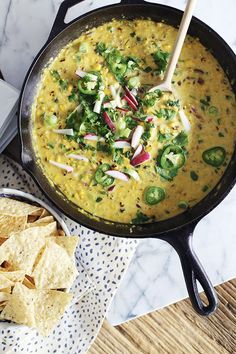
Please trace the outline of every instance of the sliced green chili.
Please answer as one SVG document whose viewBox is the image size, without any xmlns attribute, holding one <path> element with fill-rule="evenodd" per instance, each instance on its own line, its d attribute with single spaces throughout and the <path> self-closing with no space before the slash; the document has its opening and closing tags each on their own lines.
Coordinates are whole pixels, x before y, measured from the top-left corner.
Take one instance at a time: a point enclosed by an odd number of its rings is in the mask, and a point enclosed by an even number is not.
<svg viewBox="0 0 236 354">
<path fill-rule="evenodd" d="M 179 208 L 183 209 L 187 209 L 189 206 L 187 202 L 185 201 L 180 201 L 178 205 Z"/>
<path fill-rule="evenodd" d="M 226 152 L 224 148 L 219 146 L 216 146 L 204 151 L 202 155 L 203 160 L 205 163 L 214 167 L 219 167 L 224 163 L 226 156 Z"/>
<path fill-rule="evenodd" d="M 161 163 L 161 167 L 165 169 L 178 169 L 182 167 L 184 165 L 185 161 L 185 156 L 183 152 L 182 148 L 176 145 L 170 145 L 163 151 L 160 162 Z"/>
<path fill-rule="evenodd" d="M 191 177 L 193 181 L 197 181 L 199 178 L 198 174 L 194 171 L 191 171 L 190 173 L 190 177 Z"/>
<path fill-rule="evenodd" d="M 144 199 L 145 203 L 149 205 L 153 205 L 157 204 L 163 200 L 164 198 L 165 200 L 165 193 L 164 189 L 155 186 L 151 186 L 151 187 L 146 188 L 144 192 Z"/>
<path fill-rule="evenodd" d="M 105 174 L 105 172 L 109 170 L 110 169 L 110 165 L 108 164 L 103 164 L 101 165 L 100 165 L 95 173 L 95 177 L 94 175 L 95 181 L 99 184 L 100 184 L 105 187 L 107 187 L 111 185 L 114 181 L 114 178 Z"/>
</svg>

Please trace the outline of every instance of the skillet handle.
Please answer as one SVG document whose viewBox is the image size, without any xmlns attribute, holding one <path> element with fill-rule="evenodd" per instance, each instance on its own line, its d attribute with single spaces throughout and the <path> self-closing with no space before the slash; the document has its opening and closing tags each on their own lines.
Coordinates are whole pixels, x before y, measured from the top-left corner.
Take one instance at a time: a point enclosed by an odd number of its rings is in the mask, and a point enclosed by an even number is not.
<svg viewBox="0 0 236 354">
<path fill-rule="evenodd" d="M 59 8 L 55 19 L 50 33 L 49 35 L 48 42 L 52 40 L 55 36 L 65 28 L 66 28 L 68 24 L 67 25 L 64 21 L 68 10 L 72 7 L 84 1 L 85 0 L 64 0 L 61 4 Z"/>
<path fill-rule="evenodd" d="M 196 225 L 197 224 L 192 225 L 187 227 L 181 234 L 181 231 L 171 236 L 167 241 L 174 247 L 180 258 L 181 263 L 186 284 L 189 296 L 191 302 L 193 307 L 197 313 L 203 316 L 208 316 L 214 313 L 218 306 L 218 299 L 216 293 L 212 284 L 205 272 L 198 258 L 193 249 L 192 242 L 193 231 Z M 200 296 L 197 284 L 198 281 L 203 289 L 208 303 L 204 304 Z"/>
<path fill-rule="evenodd" d="M 65 28 L 69 25 L 64 22 L 67 11 L 72 7 L 84 1 L 85 0 L 64 0 L 61 4 L 58 11 L 51 30 L 48 40 L 48 42 L 50 41 L 59 33 Z M 143 0 L 121 0 L 120 5 L 127 4 L 142 4 L 146 2 Z"/>
</svg>

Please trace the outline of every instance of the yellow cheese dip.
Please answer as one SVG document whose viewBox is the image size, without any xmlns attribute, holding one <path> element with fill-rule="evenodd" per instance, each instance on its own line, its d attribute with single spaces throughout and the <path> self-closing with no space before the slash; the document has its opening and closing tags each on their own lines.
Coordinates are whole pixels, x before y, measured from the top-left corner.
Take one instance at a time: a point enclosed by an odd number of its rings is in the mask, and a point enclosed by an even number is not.
<svg viewBox="0 0 236 354">
<path fill-rule="evenodd" d="M 236 134 L 235 124 L 236 120 L 236 111 L 235 98 L 225 73 L 211 54 L 197 39 L 187 36 L 173 80 L 173 84 L 179 96 L 181 105 L 191 127 L 190 131 L 186 131 L 178 113 L 180 108 L 174 98 L 164 94 L 157 98 L 153 105 L 144 105 L 145 98 L 149 97 L 146 91 L 157 84 L 164 72 L 162 65 L 169 57 L 164 53 L 170 53 L 177 34 L 176 29 L 163 23 L 156 23 L 150 20 L 115 20 L 95 28 L 91 29 L 66 46 L 44 71 L 33 111 L 33 133 L 35 141 L 35 149 L 41 166 L 46 176 L 70 200 L 81 208 L 95 216 L 108 220 L 127 223 L 154 220 L 163 220 L 174 216 L 197 203 L 209 193 L 222 176 L 234 150 Z M 102 83 L 98 96 L 89 96 L 90 102 L 97 99 L 102 90 L 105 96 L 99 119 L 104 124 L 103 106 L 104 102 L 114 101 L 110 86 L 115 85 L 123 90 L 124 86 L 130 84 L 130 78 L 134 78 L 134 85 L 137 89 L 138 109 L 142 108 L 141 120 L 133 124 L 141 125 L 146 133 L 139 142 L 145 152 L 150 154 L 151 159 L 137 166 L 130 165 L 135 150 L 131 147 L 122 150 L 111 148 L 111 140 L 127 140 L 131 142 L 134 128 L 130 129 L 130 133 L 125 139 L 120 137 L 118 132 L 127 113 L 130 122 L 139 114 L 122 99 L 126 93 L 120 90 L 120 99 L 129 112 L 121 111 L 116 107 L 109 112 L 116 112 L 116 118 L 112 120 L 116 128 L 116 133 L 110 132 L 108 141 L 103 146 L 103 141 L 84 140 L 82 136 L 89 133 L 87 126 L 73 126 L 76 138 L 53 131 L 68 128 L 68 117 L 79 105 L 81 97 L 86 101 L 87 96 L 78 91 L 78 82 L 84 79 L 75 74 L 76 70 L 99 73 Z M 167 179 L 160 175 L 161 155 L 168 145 L 178 145 L 184 156 L 184 164 L 177 169 L 171 178 Z M 128 182 L 116 179 L 108 187 L 96 182 L 95 176 L 98 168 L 103 163 L 110 164 L 110 170 L 125 173 L 128 178 Z M 209 156 L 202 157 L 205 151 L 219 146 L 226 153 L 220 165 L 209 163 Z M 116 49 L 122 57 L 121 63 L 125 62 L 128 70 L 120 76 L 114 74 L 114 60 L 109 53 Z M 164 193 L 158 203 L 152 200 L 153 195 L 149 195 L 149 204 L 146 199 L 148 187 L 160 187 Z M 69 173 L 57 166 L 54 162 L 72 167 L 74 172 Z M 138 181 L 127 173 L 132 169 L 140 176 Z M 91 91 L 96 88 L 92 79 L 85 88 Z M 86 157 L 88 161 L 71 158 L 71 154 Z M 107 51 L 99 52 L 97 43 L 102 43 Z M 117 60 L 115 69 L 122 72 L 124 68 Z M 144 116 L 152 118 L 150 124 L 143 120 Z M 104 146 L 108 146 L 108 151 L 104 151 Z M 173 152 L 170 152 L 169 158 L 173 157 Z M 96 126 L 91 123 L 91 130 Z"/>
</svg>

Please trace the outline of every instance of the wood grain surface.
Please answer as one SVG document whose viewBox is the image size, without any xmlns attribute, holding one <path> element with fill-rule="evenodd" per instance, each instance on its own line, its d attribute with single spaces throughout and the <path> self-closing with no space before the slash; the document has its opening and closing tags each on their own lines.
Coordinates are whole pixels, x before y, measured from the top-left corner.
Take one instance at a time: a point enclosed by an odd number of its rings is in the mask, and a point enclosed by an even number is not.
<svg viewBox="0 0 236 354">
<path fill-rule="evenodd" d="M 199 317 L 192 309 L 189 300 L 185 300 L 161 310 L 157 311 L 116 327 L 112 327 L 106 320 L 97 338 L 87 354 L 91 354 L 176 354 L 236 354 L 236 279 L 221 285 L 216 288 L 220 303 L 219 308 L 215 314 L 208 318 Z"/>
</svg>

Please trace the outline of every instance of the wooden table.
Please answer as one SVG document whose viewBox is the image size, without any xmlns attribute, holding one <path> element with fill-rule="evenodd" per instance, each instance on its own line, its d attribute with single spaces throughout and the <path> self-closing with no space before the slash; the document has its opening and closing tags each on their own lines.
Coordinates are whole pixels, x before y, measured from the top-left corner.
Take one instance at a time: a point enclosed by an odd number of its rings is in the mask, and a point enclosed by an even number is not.
<svg viewBox="0 0 236 354">
<path fill-rule="evenodd" d="M 216 287 L 220 303 L 219 308 L 215 315 L 208 318 L 199 317 L 192 309 L 189 300 L 184 300 L 176 304 L 116 327 L 111 327 L 107 321 L 104 322 L 102 329 L 95 342 L 89 351 L 89 354 L 193 354 L 236 354 L 236 279 Z"/>
</svg>

